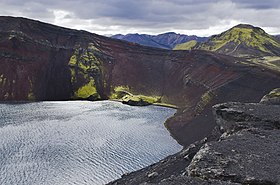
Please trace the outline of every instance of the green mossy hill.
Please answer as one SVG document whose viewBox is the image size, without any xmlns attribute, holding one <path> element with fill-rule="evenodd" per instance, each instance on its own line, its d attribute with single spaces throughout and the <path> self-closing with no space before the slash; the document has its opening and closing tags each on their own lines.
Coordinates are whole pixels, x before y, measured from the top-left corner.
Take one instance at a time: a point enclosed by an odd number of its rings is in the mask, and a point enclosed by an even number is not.
<svg viewBox="0 0 280 185">
<path fill-rule="evenodd" d="M 198 44 L 199 43 L 195 40 L 190 40 L 192 41 L 189 41 L 185 43 L 179 44 L 174 47 L 173 50 L 190 50 L 195 48 Z"/>
<path fill-rule="evenodd" d="M 186 50 L 191 48 L 192 49 L 196 49 L 207 50 L 229 55 L 240 57 L 245 57 L 249 58 L 254 57 L 252 58 L 263 56 L 280 56 L 280 42 L 272 36 L 266 33 L 263 29 L 249 25 L 244 24 L 240 24 L 218 35 L 213 36 L 207 41 L 193 46 L 194 43 L 185 43 L 186 47 Z M 183 48 L 184 44 L 181 48 Z"/>
<path fill-rule="evenodd" d="M 255 27 L 248 25 L 239 25 L 219 35 L 213 37 L 207 42 L 202 44 L 199 48 L 200 49 L 214 51 L 219 51 L 226 54 L 231 54 L 235 56 L 246 56 L 246 49 L 251 49 L 252 54 L 257 54 L 262 56 L 269 55 L 275 55 L 280 54 L 280 43 L 275 39 L 260 28 Z"/>
<path fill-rule="evenodd" d="M 71 57 L 69 62 L 69 66 L 71 74 L 71 80 L 73 96 L 71 97 L 74 99 L 86 99 L 95 100 L 100 99 L 100 93 L 98 93 L 97 83 L 100 81 L 102 75 L 102 71 L 101 62 L 95 55 L 95 54 L 100 51 L 91 43 L 89 43 L 87 48 L 86 49 L 79 47 L 78 46 L 74 53 Z"/>
</svg>

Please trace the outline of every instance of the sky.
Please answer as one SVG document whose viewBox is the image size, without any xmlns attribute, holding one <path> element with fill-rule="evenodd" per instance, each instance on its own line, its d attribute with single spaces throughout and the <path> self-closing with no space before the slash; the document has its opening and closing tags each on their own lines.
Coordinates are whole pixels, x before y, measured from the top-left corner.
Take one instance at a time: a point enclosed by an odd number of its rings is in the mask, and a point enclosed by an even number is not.
<svg viewBox="0 0 280 185">
<path fill-rule="evenodd" d="M 61 26 L 75 29 L 84 30 L 103 35 L 116 34 L 138 33 L 157 34 L 167 32 L 173 32 L 190 35 L 207 36 L 220 33 L 240 23 L 246 23 L 261 27 L 270 34 L 280 34 L 280 0 L 0 0 L 0 15 L 9 16 L 25 17 L 42 21 Z"/>
</svg>

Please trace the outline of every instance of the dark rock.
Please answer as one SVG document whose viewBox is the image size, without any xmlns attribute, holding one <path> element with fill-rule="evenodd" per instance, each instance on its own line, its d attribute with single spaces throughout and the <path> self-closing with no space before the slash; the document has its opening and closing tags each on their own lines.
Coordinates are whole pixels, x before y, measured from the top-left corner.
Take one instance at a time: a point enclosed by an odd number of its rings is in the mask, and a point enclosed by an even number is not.
<svg viewBox="0 0 280 185">
<path fill-rule="evenodd" d="M 188 174 L 191 176 L 200 177 L 206 179 L 230 180 L 234 182 L 238 182 L 244 184 L 273 184 L 280 183 L 279 165 L 280 157 L 280 130 L 275 130 L 250 129 L 237 132 L 232 135 L 224 137 L 219 141 L 209 143 L 204 145 L 194 157 L 188 168 Z"/>
<path fill-rule="evenodd" d="M 271 91 L 271 92 L 263 97 L 260 102 L 262 104 L 269 104 L 276 105 L 280 105 L 280 88 L 278 88 Z"/>
<path fill-rule="evenodd" d="M 144 183 L 140 185 L 156 185 L 154 184 L 161 185 L 238 185 L 238 183 L 233 183 L 224 181 L 210 180 L 203 180 L 199 178 L 189 177 L 186 176 L 182 177 L 177 177 L 166 179 L 158 183 Z"/>
<path fill-rule="evenodd" d="M 216 105 L 212 108 L 214 108 L 214 114 L 216 118 L 216 122 L 220 128 L 224 132 L 231 132 L 236 131 L 241 129 L 252 128 L 272 129 L 276 129 L 280 128 L 280 106 L 274 105 L 268 105 L 249 103 L 246 104 L 242 103 L 225 103 L 223 104 Z"/>
<path fill-rule="evenodd" d="M 152 104 L 146 101 L 141 98 L 133 96 L 126 96 L 122 99 L 122 103 L 125 104 L 131 105 L 134 106 L 145 106 L 150 105 Z"/>
<path fill-rule="evenodd" d="M 214 112 L 218 126 L 212 132 L 210 136 L 200 141 L 190 145 L 180 152 L 146 168 L 130 174 L 114 182 L 120 184 L 140 184 L 146 182 L 143 184 L 175 184 L 233 184 L 232 182 L 244 184 L 275 184 L 280 182 L 280 174 L 278 173 L 280 157 L 280 122 L 280 106 L 252 103 L 225 103 L 214 106 Z M 156 171 L 158 175 L 152 175 Z M 150 173 L 150 178 L 146 175 Z"/>
<path fill-rule="evenodd" d="M 147 175 L 149 179 L 150 178 L 154 178 L 158 176 L 159 174 L 157 172 L 153 172 L 151 173 L 150 173 Z"/>
<path fill-rule="evenodd" d="M 203 140 L 196 142 L 188 147 L 173 155 L 169 156 L 166 158 L 152 165 L 140 170 L 131 173 L 126 176 L 122 176 L 122 178 L 115 181 L 109 183 L 109 185 L 114 185 L 118 184 L 127 185 L 132 185 L 144 183 L 159 183 L 163 180 L 168 179 L 177 179 L 177 177 L 186 175 L 186 169 L 190 163 L 193 157 L 199 150 L 206 140 L 204 138 Z M 150 175 L 154 177 L 152 178 L 147 176 L 154 173 L 155 171 L 158 175 Z"/>
</svg>

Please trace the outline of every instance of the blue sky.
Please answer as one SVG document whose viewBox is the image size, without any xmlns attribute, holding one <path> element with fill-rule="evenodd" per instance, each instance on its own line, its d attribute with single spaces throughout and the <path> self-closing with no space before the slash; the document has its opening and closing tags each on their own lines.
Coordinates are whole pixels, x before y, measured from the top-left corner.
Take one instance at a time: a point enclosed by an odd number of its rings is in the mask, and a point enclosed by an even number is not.
<svg viewBox="0 0 280 185">
<path fill-rule="evenodd" d="M 280 0 L 23 0 L 0 0 L 0 15 L 21 16 L 75 29 L 81 29 L 100 34 L 112 34 L 141 33 L 156 34 L 171 31 L 186 34 L 194 34 L 202 36 L 208 36 L 213 34 L 217 34 L 239 23 L 247 23 L 261 27 L 271 34 L 280 34 Z"/>
</svg>

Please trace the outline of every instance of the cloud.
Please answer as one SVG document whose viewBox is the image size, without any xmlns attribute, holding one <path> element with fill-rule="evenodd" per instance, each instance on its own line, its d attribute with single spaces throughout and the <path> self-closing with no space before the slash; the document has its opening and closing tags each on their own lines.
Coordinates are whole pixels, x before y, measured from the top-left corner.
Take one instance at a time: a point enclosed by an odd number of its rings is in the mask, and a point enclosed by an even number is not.
<svg viewBox="0 0 280 185">
<path fill-rule="evenodd" d="M 275 20 L 280 16 L 280 4 L 279 0 L 268 0 L 264 1 L 256 0 L 180 0 L 109 0 L 49 0 L 0 0 L 0 15 L 22 16 L 76 29 L 85 29 L 89 31 L 101 34 L 110 34 L 135 32 L 155 34 L 170 31 L 185 33 L 189 34 L 206 35 L 216 34 L 229 28 L 234 24 L 243 23 L 247 23 L 263 27 L 272 33 L 280 33 L 280 22 Z"/>
</svg>

